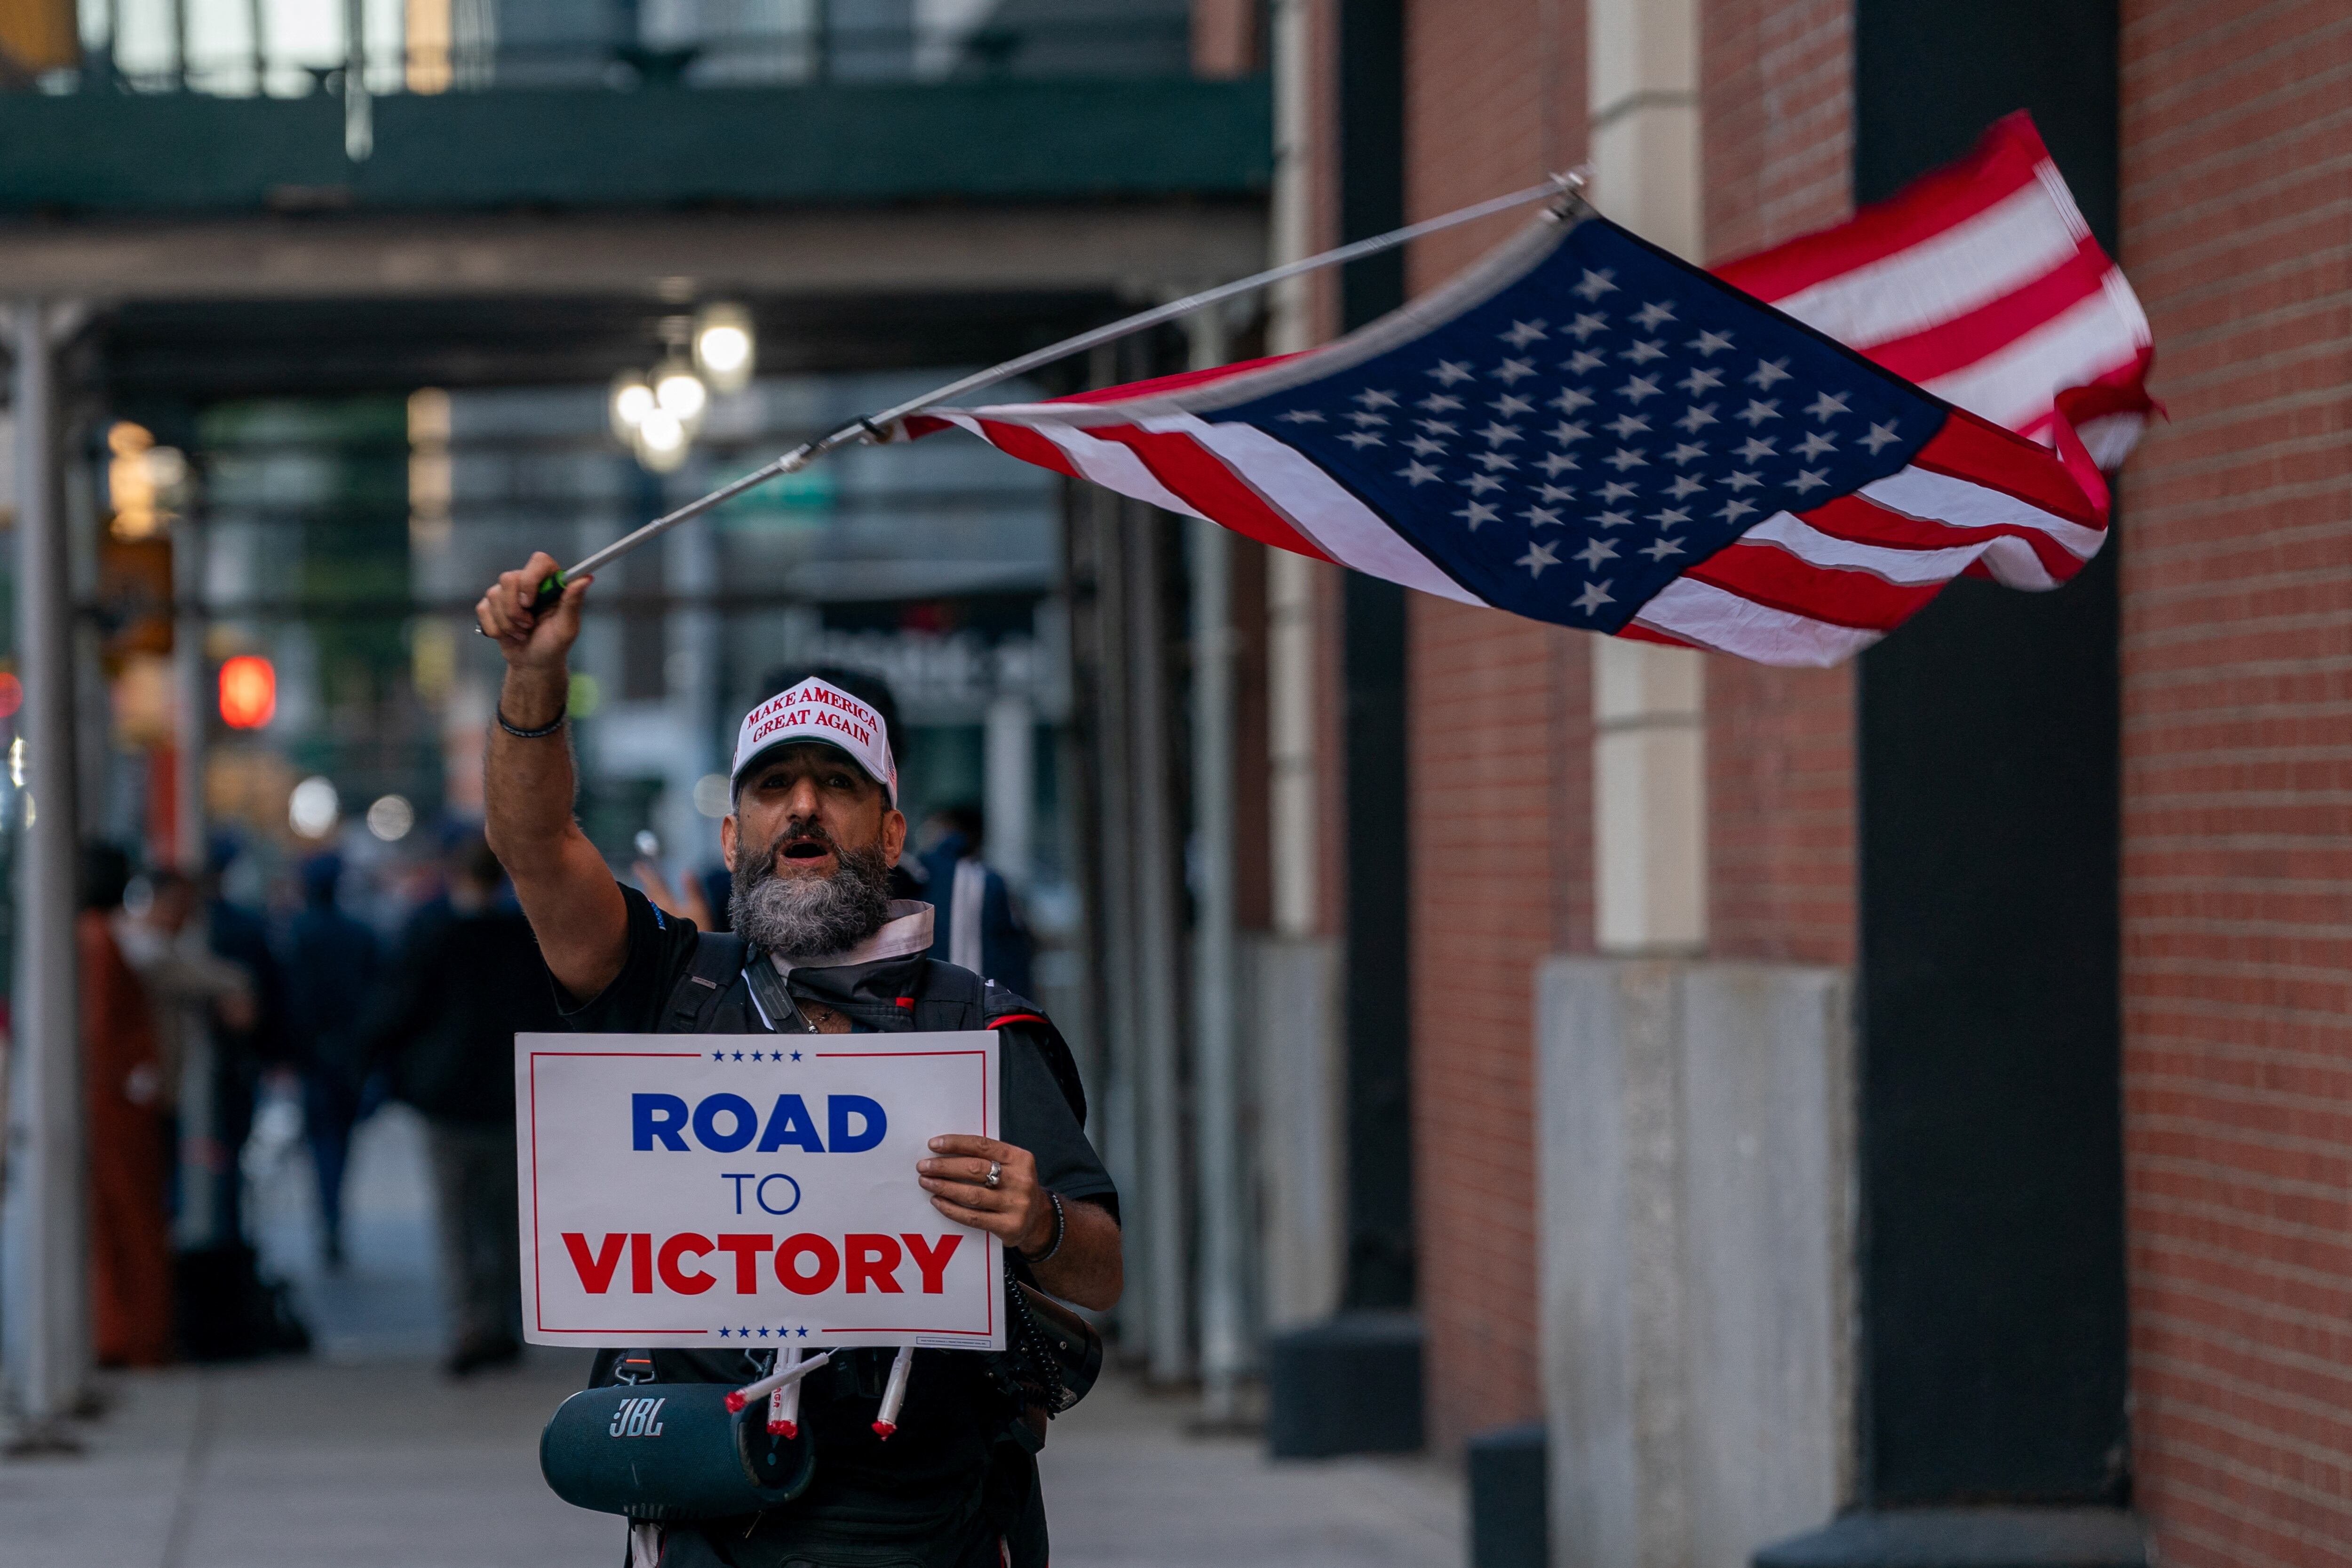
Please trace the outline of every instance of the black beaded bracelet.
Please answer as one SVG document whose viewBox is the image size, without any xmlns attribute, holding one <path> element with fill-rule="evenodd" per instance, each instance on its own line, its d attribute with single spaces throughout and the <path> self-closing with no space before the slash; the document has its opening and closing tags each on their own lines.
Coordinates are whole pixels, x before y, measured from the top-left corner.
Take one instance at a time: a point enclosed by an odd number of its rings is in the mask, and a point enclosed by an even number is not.
<svg viewBox="0 0 2352 1568">
<path fill-rule="evenodd" d="M 499 727 L 512 737 L 522 740 L 532 740 L 551 736 L 562 727 L 568 716 L 568 702 L 547 726 L 533 730 L 519 728 L 507 720 L 501 709 L 494 705 L 494 715 Z"/>
<path fill-rule="evenodd" d="M 1044 1252 L 1033 1257 L 1025 1253 L 1021 1255 L 1033 1268 L 1046 1262 L 1057 1254 L 1065 1239 L 1066 1229 L 1066 1216 L 1062 1198 L 1057 1193 L 1048 1190 L 1046 1194 L 1054 1208 L 1055 1224 L 1052 1242 Z"/>
</svg>

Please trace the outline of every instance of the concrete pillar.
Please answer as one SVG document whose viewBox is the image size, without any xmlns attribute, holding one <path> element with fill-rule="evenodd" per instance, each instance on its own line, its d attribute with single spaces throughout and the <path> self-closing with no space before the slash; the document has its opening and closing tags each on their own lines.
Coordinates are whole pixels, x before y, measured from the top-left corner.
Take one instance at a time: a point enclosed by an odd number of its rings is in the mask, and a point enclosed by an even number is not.
<svg viewBox="0 0 2352 1568">
<path fill-rule="evenodd" d="M 1596 927 L 1598 944 L 1603 952 L 1626 954 L 1691 952 L 1703 947 L 1706 937 L 1705 731 L 1702 655 L 1690 651 L 1603 637 L 1593 647 L 1592 682 Z"/>
<path fill-rule="evenodd" d="M 1135 849 L 1128 664 L 1130 643 L 1124 581 L 1130 544 L 1125 529 L 1135 503 L 1090 485 L 1078 492 L 1093 567 L 1094 605 L 1085 622 L 1092 634 L 1094 770 L 1097 783 L 1099 910 L 1097 934 L 1101 995 L 1101 1105 L 1095 1114 L 1108 1166 L 1121 1193 L 1139 1193 L 1144 1184 L 1142 1101 L 1139 1080 L 1138 1040 L 1141 1030 L 1136 931 Z M 1140 1204 L 1123 1206 L 1127 1289 L 1118 1311 L 1122 1342 L 1131 1350 L 1147 1342 L 1151 1289 L 1150 1210 Z M 1097 350 L 1090 374 L 1093 385 L 1118 380 L 1111 350 Z"/>
<path fill-rule="evenodd" d="M 1236 1039 L 1236 916 L 1234 874 L 1234 634 L 1232 623 L 1232 547 L 1228 531 L 1203 519 L 1188 521 L 1192 665 L 1192 786 L 1195 872 L 1192 988 L 1197 1166 L 1200 1195 L 1199 1308 L 1204 1416 L 1214 1423 L 1235 1419 L 1240 1379 L 1248 1364 L 1244 1255 L 1247 1231 L 1241 1153 L 1241 1099 Z M 1212 368 L 1228 358 L 1223 314 L 1213 309 L 1189 320 L 1191 368 Z"/>
<path fill-rule="evenodd" d="M 1692 651 L 1604 638 L 1596 645 L 1593 665 L 1596 923 L 1603 952 L 1639 954 L 1696 952 L 1706 943 L 1706 816 L 1703 656 Z M 1593 0 L 1588 8 L 1592 197 L 1614 221 L 1682 256 L 1697 257 L 1701 240 L 1696 0 Z"/>
<path fill-rule="evenodd" d="M 23 1422 L 15 1446 L 32 1450 L 75 1447 L 59 1424 L 83 1397 L 89 1365 L 85 1127 L 79 1032 L 75 924 L 78 873 L 71 616 L 67 531 L 58 476 L 58 418 L 53 347 L 58 312 L 39 301 L 23 301 L 13 311 L 16 457 L 17 645 L 26 745 L 17 921 L 5 1251 L 5 1293 L 0 1314 L 11 1395 Z"/>
<path fill-rule="evenodd" d="M 1033 869 L 1033 826 L 1034 790 L 1035 710 L 1030 690 L 1003 691 L 992 699 L 986 710 L 983 743 L 985 859 L 1016 892 L 1027 889 Z"/>
<path fill-rule="evenodd" d="M 1538 974 L 1537 994 L 1545 1395 L 1550 1431 L 1552 1561 L 1577 1568 L 1741 1568 L 1758 1546 L 1828 1516 L 1852 1492 L 1853 1117 L 1850 984 L 1841 971 L 1759 964 L 1555 958 Z"/>
<path fill-rule="evenodd" d="M 1133 816 L 1137 1022 L 1136 1054 L 1141 1188 L 1133 1206 L 1148 1218 L 1143 1246 L 1149 1254 L 1146 1339 L 1150 1376 L 1157 1381 L 1178 1381 L 1192 1374 L 1190 1233 L 1182 1129 L 1180 842 L 1169 734 L 1163 513 L 1129 510 L 1127 591 L 1129 707 Z"/>
<path fill-rule="evenodd" d="M 1318 734 L 1318 581 L 1332 568 L 1284 550 L 1267 557 L 1267 677 L 1272 936 L 1250 951 L 1250 1052 L 1261 1108 L 1263 1316 L 1269 1329 L 1326 1317 L 1339 1307 L 1345 1269 L 1344 1093 L 1337 943 L 1321 933 Z M 1307 0 L 1272 0 L 1269 21 L 1276 143 L 1271 219 L 1273 263 L 1300 259 L 1315 247 L 1310 157 L 1313 34 Z M 1310 280 L 1301 276 L 1269 290 L 1268 352 L 1291 353 L 1314 345 Z"/>
</svg>

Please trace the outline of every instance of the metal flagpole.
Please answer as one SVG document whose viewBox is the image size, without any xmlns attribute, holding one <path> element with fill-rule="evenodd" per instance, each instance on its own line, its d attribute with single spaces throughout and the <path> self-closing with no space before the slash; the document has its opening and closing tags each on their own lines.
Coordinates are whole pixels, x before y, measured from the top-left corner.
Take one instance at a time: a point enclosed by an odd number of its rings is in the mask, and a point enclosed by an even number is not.
<svg viewBox="0 0 2352 1568">
<path fill-rule="evenodd" d="M 921 395 L 865 417 L 797 448 L 646 524 L 554 574 L 542 584 L 535 607 L 545 607 L 572 580 L 593 574 L 656 537 L 765 482 L 796 471 L 845 445 L 878 438 L 897 421 L 959 396 L 1284 279 L 1396 248 L 1415 238 L 1538 201 L 1570 194 L 1584 184 L 1580 172 L 1552 175 L 1544 183 L 1189 295 L 979 371 Z"/>
</svg>

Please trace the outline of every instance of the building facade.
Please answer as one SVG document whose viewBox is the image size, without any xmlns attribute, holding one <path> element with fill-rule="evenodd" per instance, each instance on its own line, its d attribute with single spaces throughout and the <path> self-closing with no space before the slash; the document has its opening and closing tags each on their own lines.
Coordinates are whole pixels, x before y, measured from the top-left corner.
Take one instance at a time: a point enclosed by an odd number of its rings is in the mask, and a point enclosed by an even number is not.
<svg viewBox="0 0 2352 1568">
<path fill-rule="evenodd" d="M 1410 1068 L 1411 1301 L 1423 1326 L 1428 1433 L 1444 1450 L 1509 1422 L 1549 1423 L 1554 1562 L 1735 1564 L 1778 1541 L 1800 1562 L 1834 1518 L 2026 1504 L 2095 1531 L 2128 1517 L 2165 1563 L 2352 1563 L 2352 1426 L 2345 1420 L 2352 1227 L 2344 846 L 2352 559 L 2352 224 L 2344 206 L 2352 21 L 2325 5 L 1998 3 L 1957 9 L 1906 0 L 1298 0 L 1273 10 L 1278 123 L 1292 104 L 1293 251 L 1367 232 L 1383 183 L 1403 219 L 1423 218 L 1587 163 L 1600 208 L 1683 254 L 1717 263 L 1839 220 L 1962 151 L 2000 113 L 2031 109 L 2098 236 L 2131 276 L 2155 326 L 2159 421 L 2124 470 L 2105 569 L 2043 600 L 1967 584 L 1850 668 L 1802 672 L 1642 650 L 1420 597 L 1394 620 L 1404 717 L 1396 815 L 1362 819 L 1364 752 L 1345 735 L 1320 736 L 1319 926 L 1343 967 L 1383 914 L 1350 880 L 1368 843 L 1403 852 Z M 1346 586 L 1287 564 L 1325 653 L 1296 677 L 1354 725 L 1380 615 Z M 1255 1016 L 1262 1071 L 1289 1079 L 1311 1058 L 1361 1092 L 1363 1016 L 1343 1003 L 1319 1040 L 1276 1008 Z M 1397 287 L 1425 290 L 1511 230 L 1509 216 L 1416 243 Z M 1328 1305 L 1396 1305 L 1366 1289 L 1359 1212 Z M 1301 299 L 1311 342 L 1350 321 L 1347 283 Z M 1368 136 L 1386 93 L 1400 135 Z M 1360 1116 L 1340 1160 L 1364 1162 Z"/>
</svg>

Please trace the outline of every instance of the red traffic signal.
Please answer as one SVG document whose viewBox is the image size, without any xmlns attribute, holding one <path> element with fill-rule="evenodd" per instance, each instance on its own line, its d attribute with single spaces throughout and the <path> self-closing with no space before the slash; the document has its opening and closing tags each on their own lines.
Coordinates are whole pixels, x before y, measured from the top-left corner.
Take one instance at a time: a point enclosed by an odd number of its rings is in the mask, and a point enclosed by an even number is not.
<svg viewBox="0 0 2352 1568">
<path fill-rule="evenodd" d="M 268 658 L 247 654 L 230 658 L 220 668 L 218 679 L 218 707 L 223 721 L 232 729 L 249 730 L 267 726 L 276 710 L 276 674 Z"/>
</svg>

